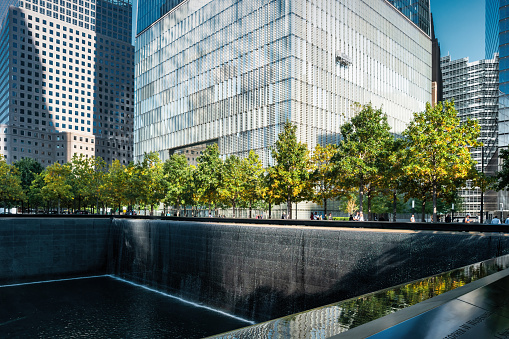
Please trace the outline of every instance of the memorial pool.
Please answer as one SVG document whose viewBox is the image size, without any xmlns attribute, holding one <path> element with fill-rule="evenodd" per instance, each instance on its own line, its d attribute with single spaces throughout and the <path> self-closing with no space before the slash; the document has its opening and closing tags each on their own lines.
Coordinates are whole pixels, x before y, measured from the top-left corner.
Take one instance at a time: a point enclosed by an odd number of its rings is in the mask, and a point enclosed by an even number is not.
<svg viewBox="0 0 509 339">
<path fill-rule="evenodd" d="M 0 287 L 0 333 L 3 338 L 74 338 L 78 337 L 113 338 L 201 338 L 252 324 L 241 319 L 217 312 L 208 308 L 182 301 L 176 298 L 129 283 L 110 276 L 100 276 L 88 278 L 6 286 Z"/>
</svg>

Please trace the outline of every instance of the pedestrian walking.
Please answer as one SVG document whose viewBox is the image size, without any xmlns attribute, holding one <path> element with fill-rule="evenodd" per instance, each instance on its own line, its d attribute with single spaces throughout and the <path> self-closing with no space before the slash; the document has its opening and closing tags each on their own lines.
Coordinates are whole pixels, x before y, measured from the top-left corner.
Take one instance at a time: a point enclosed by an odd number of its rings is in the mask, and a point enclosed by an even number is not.
<svg viewBox="0 0 509 339">
<path fill-rule="evenodd" d="M 495 215 L 491 222 L 491 224 L 501 224 L 500 218 L 499 220 L 496 215 Z"/>
</svg>

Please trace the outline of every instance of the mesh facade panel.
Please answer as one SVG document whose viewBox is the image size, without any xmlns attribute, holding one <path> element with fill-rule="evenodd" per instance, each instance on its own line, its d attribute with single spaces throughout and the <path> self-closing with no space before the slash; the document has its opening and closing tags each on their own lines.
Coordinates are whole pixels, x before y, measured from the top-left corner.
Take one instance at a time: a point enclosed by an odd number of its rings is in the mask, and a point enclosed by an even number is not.
<svg viewBox="0 0 509 339">
<path fill-rule="evenodd" d="M 221 154 L 244 156 L 253 148 L 267 166 L 271 161 L 268 147 L 273 145 L 286 120 L 298 124 L 298 138 L 312 148 L 318 143 L 338 143 L 340 126 L 355 113 L 353 103 L 358 102 L 382 106 L 395 133 L 402 132 L 414 112 L 423 110 L 426 102 L 431 99 L 431 40 L 389 4 L 380 0 L 354 1 L 237 1 L 224 1 L 189 1 L 181 4 L 137 37 L 135 59 L 135 105 L 135 158 L 140 159 L 144 152 L 158 151 L 163 160 L 169 156 L 168 150 L 217 138 Z"/>
</svg>

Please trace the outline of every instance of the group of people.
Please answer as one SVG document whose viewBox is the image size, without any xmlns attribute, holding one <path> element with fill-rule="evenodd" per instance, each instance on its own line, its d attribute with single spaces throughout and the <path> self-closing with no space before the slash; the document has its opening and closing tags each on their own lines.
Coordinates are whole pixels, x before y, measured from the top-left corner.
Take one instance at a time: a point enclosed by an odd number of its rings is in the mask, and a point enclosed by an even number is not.
<svg viewBox="0 0 509 339">
<path fill-rule="evenodd" d="M 496 214 L 491 221 L 490 224 L 502 224 L 502 220 L 501 222 L 502 217 L 499 219 Z M 464 219 L 463 218 L 463 223 L 469 223 L 473 222 L 473 221 L 468 213 Z M 445 222 L 448 223 L 452 222 L 450 214 L 445 217 Z M 509 226 L 509 215 L 508 215 L 504 222 L 504 224 L 508 224 Z M 412 213 L 411 219 L 410 217 L 410 222 L 415 222 L 415 217 Z M 431 219 L 431 223 L 433 220 L 434 219 Z"/>
<path fill-rule="evenodd" d="M 500 219 L 495 215 L 491 221 L 491 224 L 502 224 L 501 219 L 503 218 L 501 217 Z M 504 224 L 509 224 L 509 215 L 508 215 L 504 222 Z"/>
<path fill-rule="evenodd" d="M 355 216 L 351 215 L 350 214 L 349 220 L 352 221 L 365 221 L 364 218 L 363 213 L 361 212 L 357 212 Z"/>
<path fill-rule="evenodd" d="M 311 220 L 334 220 L 332 219 L 332 215 L 330 212 L 329 214 L 324 216 L 315 212 L 311 212 L 310 219 Z"/>
</svg>

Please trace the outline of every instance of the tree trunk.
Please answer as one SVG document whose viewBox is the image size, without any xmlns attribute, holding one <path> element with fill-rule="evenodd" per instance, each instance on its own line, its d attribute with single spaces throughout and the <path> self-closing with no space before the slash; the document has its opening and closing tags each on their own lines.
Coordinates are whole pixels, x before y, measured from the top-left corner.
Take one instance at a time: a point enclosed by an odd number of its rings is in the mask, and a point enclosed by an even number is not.
<svg viewBox="0 0 509 339">
<path fill-rule="evenodd" d="M 433 184 L 433 223 L 437 223 L 437 206 L 436 208 L 437 202 L 437 186 L 435 182 Z"/>
<path fill-rule="evenodd" d="M 292 205 L 291 207 L 292 203 L 291 200 L 290 195 L 288 195 L 287 200 L 287 217 L 288 219 L 292 219 Z"/>
<path fill-rule="evenodd" d="M 252 216 L 252 203 L 250 200 L 249 205 L 249 217 L 251 220 Z"/>
<path fill-rule="evenodd" d="M 327 218 L 327 199 L 325 198 L 323 199 L 324 213 L 324 217 Z"/>
<path fill-rule="evenodd" d="M 425 211 L 426 199 L 424 199 L 422 200 L 421 209 L 421 221 L 423 222 L 427 221 L 425 219 Z"/>
<path fill-rule="evenodd" d="M 272 211 L 272 208 L 271 210 L 272 205 L 270 202 L 269 204 L 268 208 L 269 206 L 268 218 L 271 219 L 272 213 L 271 215 Z"/>
<path fill-rule="evenodd" d="M 395 188 L 393 191 L 393 222 L 396 222 L 397 218 L 396 219 L 397 207 L 397 191 Z"/>
<path fill-rule="evenodd" d="M 363 193 L 364 195 L 363 188 L 363 183 L 362 176 L 360 181 L 359 188 L 359 212 L 362 213 L 363 213 Z"/>
<path fill-rule="evenodd" d="M 368 208 L 367 221 L 373 220 L 372 219 L 372 213 L 371 209 L 372 197 L 372 190 L 371 186 L 368 190 L 367 195 L 367 202 Z"/>
</svg>

